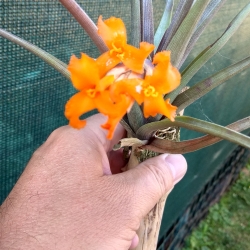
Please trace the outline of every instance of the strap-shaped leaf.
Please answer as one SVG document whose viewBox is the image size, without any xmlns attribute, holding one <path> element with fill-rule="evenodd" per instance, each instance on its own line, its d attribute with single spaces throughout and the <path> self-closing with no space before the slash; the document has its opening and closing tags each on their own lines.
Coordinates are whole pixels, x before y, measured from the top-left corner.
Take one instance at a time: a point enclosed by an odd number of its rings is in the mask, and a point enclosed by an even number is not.
<svg viewBox="0 0 250 250">
<path fill-rule="evenodd" d="M 153 140 L 150 144 L 140 147 L 146 149 L 147 149 L 152 151 L 161 153 L 182 154 L 187 153 L 199 150 L 199 149 L 207 147 L 216 143 L 222 140 L 222 139 L 211 135 L 208 135 L 189 140 L 178 142 L 176 142 L 168 140 L 158 139 L 159 138 L 153 139 Z M 228 128 L 238 132 L 243 131 L 249 128 L 250 128 L 250 117 L 247 117 L 243 119 L 229 125 L 226 127 Z"/>
<path fill-rule="evenodd" d="M 224 32 L 214 43 L 209 46 L 198 55 L 186 68 L 182 73 L 182 78 L 181 83 L 178 88 L 173 91 L 169 94 L 165 96 L 166 99 L 170 98 L 172 102 L 181 91 L 188 83 L 190 80 L 206 62 L 222 48 L 230 38 L 237 30 L 241 24 L 248 15 L 250 12 L 250 3 L 245 6 L 237 16 L 233 19 Z"/>
<path fill-rule="evenodd" d="M 131 109 L 127 115 L 128 119 L 130 125 L 134 131 L 138 131 L 136 130 L 141 127 L 145 122 L 144 121 L 145 119 L 142 112 L 141 107 L 137 104 L 139 103 L 134 102 L 134 103 Z"/>
<path fill-rule="evenodd" d="M 154 28 L 153 11 L 153 7 L 152 0 L 140 0 L 141 5 L 140 3 L 141 22 L 141 41 L 144 41 L 153 44 L 154 42 Z"/>
<path fill-rule="evenodd" d="M 171 59 L 173 64 L 177 67 L 179 67 L 179 65 L 185 52 L 187 46 L 190 40 L 201 17 L 203 12 L 207 6 L 210 0 L 197 0 L 180 26 L 176 32 L 176 33 L 172 39 L 166 49 L 171 51 Z"/>
<path fill-rule="evenodd" d="M 120 123 L 127 132 L 129 138 L 130 137 L 136 137 L 136 135 L 132 128 L 130 127 L 128 119 L 126 115 L 125 115 L 121 121 L 120 122 Z"/>
<path fill-rule="evenodd" d="M 108 49 L 106 45 L 102 39 L 98 34 L 97 31 L 97 27 L 90 17 L 87 14 L 77 3 L 75 0 L 60 0 L 61 3 L 72 15 L 82 27 L 93 41 L 101 53 L 108 51 Z"/>
<path fill-rule="evenodd" d="M 185 108 L 191 104 L 195 101 L 209 92 L 213 89 L 229 79 L 244 70 L 250 67 L 250 56 L 232 65 L 209 77 L 196 84 L 187 90 L 177 96 L 177 97 L 172 104 L 178 107 L 177 113 L 178 113 Z"/>
<path fill-rule="evenodd" d="M 68 79 L 70 80 L 70 73 L 67 69 L 67 65 L 61 61 L 57 58 L 53 56 L 47 52 L 32 44 L 2 29 L 0 29 L 0 36 L 1 36 L 18 45 L 24 48 L 40 58 L 58 71 L 64 76 Z"/>
<path fill-rule="evenodd" d="M 170 24 L 172 15 L 173 7 L 174 0 L 166 0 L 165 8 L 159 25 L 155 34 L 154 39 L 155 50 L 157 50 L 158 47 L 160 43 L 163 36 Z"/>
<path fill-rule="evenodd" d="M 141 33 L 141 27 L 140 10 L 140 0 L 131 0 L 131 44 L 134 46 L 138 48 L 140 43 Z"/>
<path fill-rule="evenodd" d="M 181 127 L 199 132 L 212 135 L 229 141 L 240 145 L 245 147 L 250 148 L 250 137 L 243 134 L 237 132 L 231 129 L 224 127 L 220 125 L 201 120 L 194 118 L 186 116 L 181 116 L 176 118 L 174 122 L 172 122 L 168 119 L 166 119 L 159 121 L 143 125 L 142 127 L 138 129 L 136 133 L 137 137 L 141 140 L 149 140 L 156 131 L 166 129 L 166 128 L 175 126 L 177 127 Z"/>
<path fill-rule="evenodd" d="M 173 17 L 171 21 L 171 23 L 169 27 L 165 32 L 161 40 L 156 52 L 159 52 L 166 49 L 177 30 L 188 13 L 192 5 L 194 0 L 180 0 Z"/>
<path fill-rule="evenodd" d="M 180 68 L 184 62 L 191 51 L 195 45 L 200 36 L 208 25 L 215 15 L 223 5 L 226 1 L 227 0 L 211 0 L 204 12 L 197 26 L 195 31 L 192 36 L 188 44 L 182 59 L 179 66 Z"/>
</svg>

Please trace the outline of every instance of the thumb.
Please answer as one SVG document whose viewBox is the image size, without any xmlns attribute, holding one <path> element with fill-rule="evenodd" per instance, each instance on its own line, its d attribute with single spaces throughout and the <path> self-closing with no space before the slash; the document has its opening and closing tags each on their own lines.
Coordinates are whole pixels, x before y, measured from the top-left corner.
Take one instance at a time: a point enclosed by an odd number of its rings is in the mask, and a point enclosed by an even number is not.
<svg viewBox="0 0 250 250">
<path fill-rule="evenodd" d="M 160 199 L 163 195 L 171 191 L 175 184 L 182 179 L 187 169 L 187 163 L 185 159 L 182 155 L 174 155 L 162 154 L 162 155 L 149 159 L 145 161 L 140 164 L 135 168 L 124 173 L 128 179 L 130 184 L 132 182 L 130 186 L 133 190 L 133 203 L 139 212 L 139 216 L 144 217 L 155 205 Z"/>
</svg>

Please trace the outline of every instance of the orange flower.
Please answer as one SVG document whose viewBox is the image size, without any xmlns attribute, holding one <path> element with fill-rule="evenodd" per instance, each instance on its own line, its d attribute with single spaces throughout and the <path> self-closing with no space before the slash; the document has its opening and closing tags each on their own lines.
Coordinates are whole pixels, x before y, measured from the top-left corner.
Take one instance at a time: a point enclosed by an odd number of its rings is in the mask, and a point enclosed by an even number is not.
<svg viewBox="0 0 250 250">
<path fill-rule="evenodd" d="M 86 121 L 79 119 L 81 115 L 96 108 L 97 108 L 99 99 L 100 93 L 110 86 L 114 80 L 114 76 L 108 76 L 101 79 L 100 76 L 98 65 L 95 60 L 82 53 L 80 59 L 79 59 L 73 55 L 71 58 L 68 68 L 71 74 L 71 78 L 73 85 L 76 89 L 80 91 L 73 96 L 67 103 L 65 107 L 65 115 L 68 120 L 69 118 L 69 123 L 72 127 L 80 129 L 86 125 Z"/>
<path fill-rule="evenodd" d="M 98 58 L 98 62 L 101 66 L 103 71 L 107 73 L 111 69 L 121 62 L 127 67 L 133 71 L 137 73 L 143 73 L 143 65 L 145 60 L 154 49 L 154 45 L 150 44 L 146 42 L 141 42 L 139 49 L 127 44 L 127 38 L 126 29 L 124 24 L 122 20 L 118 18 L 112 17 L 104 21 L 102 19 L 101 15 L 98 20 L 98 33 L 102 38 L 110 50 L 102 55 Z"/>
<path fill-rule="evenodd" d="M 68 120 L 69 118 L 69 124 L 73 127 L 79 129 L 86 125 L 86 120 L 80 120 L 80 116 L 85 113 L 92 110 L 97 108 L 99 112 L 103 114 L 108 116 L 108 121 L 102 127 L 110 131 L 109 132 L 107 137 L 110 139 L 112 138 L 114 130 L 119 122 L 126 113 L 133 103 L 133 99 L 122 94 L 119 99 L 115 104 L 110 97 L 109 87 L 114 81 L 114 76 L 112 75 L 106 76 L 101 79 L 102 72 L 99 65 L 96 60 L 89 57 L 85 54 L 82 54 L 80 59 L 79 59 L 72 55 L 68 68 L 71 74 L 71 79 L 74 87 L 81 92 L 76 93 L 67 103 L 65 107 L 65 115 Z"/>
<path fill-rule="evenodd" d="M 68 68 L 71 74 L 71 78 L 73 85 L 79 92 L 72 97 L 67 103 L 65 109 L 65 115 L 72 127 L 80 129 L 85 126 L 86 121 L 80 119 L 81 115 L 94 109 L 107 116 L 109 120 L 101 126 L 108 131 L 107 138 L 111 139 L 117 125 L 123 117 L 130 109 L 135 101 L 141 105 L 143 102 L 143 111 L 145 117 L 154 116 L 159 113 L 168 117 L 172 122 L 176 114 L 177 107 L 171 105 L 168 100 L 164 101 L 164 95 L 170 92 L 179 86 L 181 78 L 179 71 L 171 65 L 170 58 L 170 52 L 164 51 L 156 54 L 153 61 L 156 66 L 150 65 L 146 70 L 146 76 L 143 80 L 144 66 L 145 60 L 154 49 L 154 45 L 141 41 L 139 49 L 127 44 L 127 37 L 125 25 L 121 19 L 113 17 L 103 21 L 101 15 L 98 20 L 98 32 L 110 50 L 95 60 L 82 53 L 80 60 L 72 55 Z M 125 66 L 113 68 L 122 61 Z"/>
<path fill-rule="evenodd" d="M 153 61 L 154 64 L 158 64 L 152 69 L 151 75 L 147 75 L 144 80 L 142 79 L 124 79 L 113 84 L 110 89 L 112 98 L 116 101 L 118 99 L 120 94 L 126 94 L 130 96 L 134 99 L 140 104 L 143 102 L 143 109 L 145 117 L 154 116 L 158 114 L 158 113 L 164 115 L 173 121 L 176 114 L 177 107 L 171 105 L 167 99 L 165 102 L 163 95 L 170 92 L 179 86 L 181 78 L 179 72 L 176 68 L 171 65 L 170 60 L 170 52 L 165 51 L 156 54 Z"/>
<path fill-rule="evenodd" d="M 109 91 L 104 91 L 106 92 L 102 92 L 102 93 L 99 100 L 102 105 L 99 105 L 98 108 L 99 112 L 103 114 L 108 116 L 108 118 L 107 122 L 103 125 L 102 124 L 102 128 L 106 129 L 109 131 L 107 137 L 108 139 L 112 139 L 113 135 L 114 132 L 116 127 L 125 114 L 129 111 L 132 106 L 134 102 L 134 100 L 130 97 L 126 95 L 122 94 L 120 96 L 119 101 L 114 103 L 112 99 L 111 100 Z"/>
<path fill-rule="evenodd" d="M 173 121 L 176 114 L 177 107 L 173 106 L 169 103 L 170 100 L 168 99 L 164 101 L 163 95 L 170 92 L 179 86 L 181 78 L 179 71 L 171 65 L 170 58 L 170 51 L 164 51 L 156 54 L 153 61 L 154 64 L 158 64 L 153 69 L 152 75 L 147 75 L 143 83 L 144 100 L 144 104 L 143 108 L 145 117 L 154 116 L 158 113 L 164 115 Z"/>
</svg>

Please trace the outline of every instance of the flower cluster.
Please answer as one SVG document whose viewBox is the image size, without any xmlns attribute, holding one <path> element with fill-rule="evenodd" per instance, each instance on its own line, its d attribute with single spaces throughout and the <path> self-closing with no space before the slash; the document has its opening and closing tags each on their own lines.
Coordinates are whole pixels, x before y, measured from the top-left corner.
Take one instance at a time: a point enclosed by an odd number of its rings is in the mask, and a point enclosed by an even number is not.
<svg viewBox="0 0 250 250">
<path fill-rule="evenodd" d="M 82 53 L 80 60 L 73 55 L 68 66 L 71 75 L 71 79 L 74 86 L 79 92 L 74 95 L 67 103 L 65 109 L 65 115 L 72 127 L 79 129 L 85 126 L 86 121 L 79 119 L 81 115 L 94 109 L 107 116 L 108 120 L 102 127 L 108 130 L 107 138 L 111 139 L 118 123 L 130 109 L 135 101 L 140 105 L 143 103 L 143 112 L 145 117 L 154 116 L 159 113 L 167 117 L 173 121 L 176 114 L 176 107 L 171 105 L 168 100 L 164 100 L 163 96 L 178 87 L 181 78 L 178 70 L 170 64 L 170 51 L 163 51 L 156 54 L 153 59 L 150 69 L 145 72 L 144 65 L 147 58 L 154 49 L 154 45 L 144 42 L 140 42 L 140 49 L 127 44 L 127 37 L 125 25 L 121 19 L 113 17 L 103 21 L 101 15 L 98 20 L 98 33 L 110 49 L 95 60 Z M 114 70 L 121 64 L 123 65 L 123 72 L 117 77 Z"/>
</svg>

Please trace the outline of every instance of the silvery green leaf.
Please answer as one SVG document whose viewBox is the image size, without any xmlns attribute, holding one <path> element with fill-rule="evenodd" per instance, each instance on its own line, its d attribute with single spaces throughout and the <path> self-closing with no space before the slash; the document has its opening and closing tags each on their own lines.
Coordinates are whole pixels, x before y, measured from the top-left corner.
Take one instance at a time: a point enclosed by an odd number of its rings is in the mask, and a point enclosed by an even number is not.
<svg viewBox="0 0 250 250">
<path fill-rule="evenodd" d="M 58 71 L 64 76 L 68 79 L 70 80 L 70 73 L 67 69 L 67 65 L 61 61 L 57 58 L 47 52 L 32 44 L 8 32 L 2 29 L 0 29 L 0 36 L 1 36 L 18 45 L 24 48 L 29 51 L 43 60 Z"/>
<path fill-rule="evenodd" d="M 131 109 L 127 114 L 128 120 L 130 125 L 133 130 L 134 131 L 135 131 L 145 123 L 144 121 L 145 119 L 142 112 L 141 108 L 135 101 Z"/>
<path fill-rule="evenodd" d="M 183 154 L 196 151 L 202 148 L 204 148 L 214 144 L 222 140 L 221 138 L 214 136 L 210 135 L 206 135 L 201 137 L 189 140 L 178 142 L 167 140 L 160 139 L 156 138 L 151 141 L 150 144 L 140 147 L 142 148 L 150 150 L 156 152 L 162 153 L 179 154 Z M 227 128 L 231 129 L 235 131 L 240 132 L 250 128 L 250 117 L 246 117 L 246 118 L 240 120 L 227 126 Z"/>
<path fill-rule="evenodd" d="M 190 10 L 186 17 L 183 21 L 178 29 L 166 49 L 171 51 L 171 58 L 172 64 L 178 68 L 182 59 L 188 44 L 202 15 L 210 0 L 197 0 Z"/>
<path fill-rule="evenodd" d="M 148 140 L 152 138 L 154 133 L 158 130 L 162 130 L 171 127 L 180 127 L 206 134 L 212 135 L 221 138 L 248 148 L 250 148 L 250 137 L 235 131 L 229 128 L 213 123 L 194 118 L 186 116 L 180 116 L 175 118 L 175 121 L 173 122 L 168 119 L 163 120 L 146 124 L 139 128 L 136 132 L 137 137 L 141 140 Z"/>
<path fill-rule="evenodd" d="M 75 0 L 60 0 L 61 3 L 72 15 L 82 27 L 86 32 L 95 44 L 99 50 L 102 53 L 107 51 L 108 49 L 106 45 L 102 39 L 98 34 L 97 31 L 97 27 L 90 17 L 87 14 L 77 3 Z"/>
<path fill-rule="evenodd" d="M 230 23 L 227 28 L 224 32 L 214 43 L 209 46 L 204 50 L 186 67 L 182 73 L 182 78 L 180 86 L 176 89 L 164 97 L 167 98 L 165 99 L 170 98 L 171 102 L 172 102 L 181 91 L 188 83 L 192 78 L 205 63 L 222 48 L 231 37 L 237 30 L 241 24 L 243 22 L 250 12 L 250 3 L 244 7 L 241 11 Z"/>
<path fill-rule="evenodd" d="M 140 10 L 140 0 L 131 0 L 131 44 L 134 46 L 138 48 L 140 43 L 141 33 L 141 27 Z"/>
<path fill-rule="evenodd" d="M 178 113 L 198 99 L 206 94 L 216 87 L 223 83 L 232 77 L 244 70 L 250 67 L 250 57 L 248 57 L 228 67 L 198 83 L 191 87 L 187 90 L 177 96 L 173 103 L 173 105 L 177 106 L 178 108 L 177 113 Z"/>
<path fill-rule="evenodd" d="M 204 12 L 197 26 L 195 31 L 192 36 L 188 44 L 182 59 L 179 66 L 180 68 L 184 62 L 191 51 L 195 45 L 197 41 L 207 26 L 216 14 L 226 1 L 227 0 L 211 0 Z"/>
<path fill-rule="evenodd" d="M 157 50 L 158 47 L 163 36 L 170 24 L 172 15 L 173 7 L 174 0 L 166 0 L 166 3 L 163 15 L 162 16 L 160 23 L 155 34 L 154 39 L 155 50 Z"/>
<path fill-rule="evenodd" d="M 177 30 L 188 13 L 194 1 L 195 0 L 180 0 L 177 7 L 173 17 L 171 21 L 171 23 L 169 27 L 165 32 L 161 40 L 156 52 L 159 52 L 166 49 Z"/>
<path fill-rule="evenodd" d="M 147 42 L 153 44 L 154 42 L 154 28 L 153 11 L 153 7 L 152 0 L 140 0 L 141 5 L 140 9 L 141 17 L 141 41 Z"/>
</svg>

